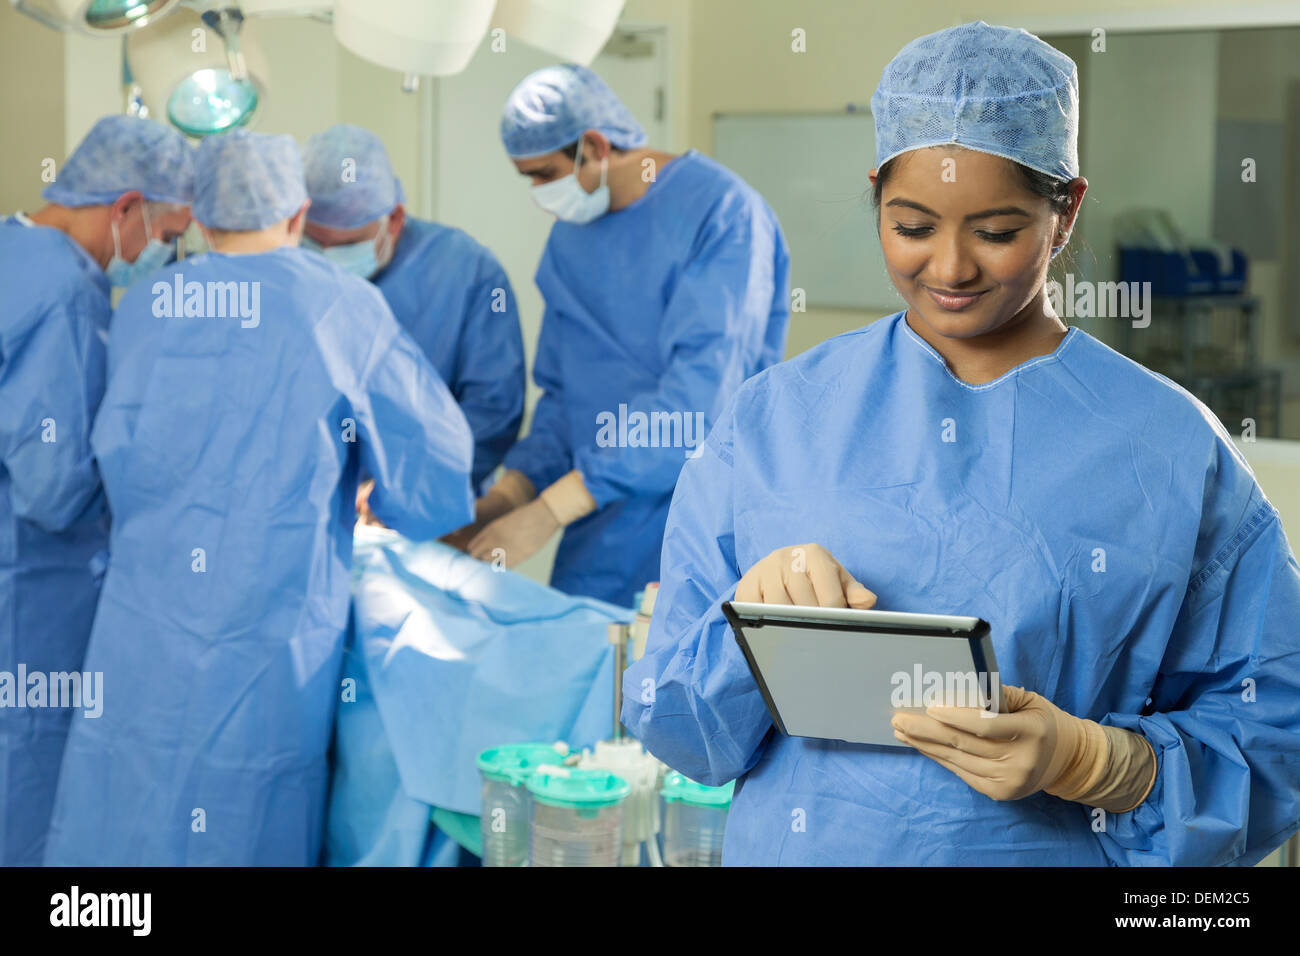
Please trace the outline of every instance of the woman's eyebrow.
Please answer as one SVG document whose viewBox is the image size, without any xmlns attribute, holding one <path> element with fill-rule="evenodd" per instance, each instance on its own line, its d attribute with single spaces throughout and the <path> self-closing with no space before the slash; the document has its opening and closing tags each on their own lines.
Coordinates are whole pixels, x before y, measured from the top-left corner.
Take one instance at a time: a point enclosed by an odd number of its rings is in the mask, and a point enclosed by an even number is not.
<svg viewBox="0 0 1300 956">
<path fill-rule="evenodd" d="M 1011 206 L 1004 206 L 966 215 L 963 220 L 967 221 L 1003 215 L 1019 215 L 1028 217 L 1031 215 L 1027 211 L 1019 207 Z M 889 201 L 886 206 L 900 206 L 912 208 L 938 219 L 942 218 L 938 213 L 920 203 L 902 198 L 896 198 Z"/>
</svg>

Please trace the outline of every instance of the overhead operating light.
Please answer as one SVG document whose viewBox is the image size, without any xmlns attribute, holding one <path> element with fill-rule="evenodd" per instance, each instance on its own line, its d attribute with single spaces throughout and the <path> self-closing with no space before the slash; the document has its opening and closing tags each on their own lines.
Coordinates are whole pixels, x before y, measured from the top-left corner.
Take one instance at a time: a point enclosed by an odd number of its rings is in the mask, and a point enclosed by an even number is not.
<svg viewBox="0 0 1300 956">
<path fill-rule="evenodd" d="M 127 39 L 127 62 L 134 80 L 141 90 L 140 100 L 151 116 L 165 119 L 189 136 L 200 137 L 250 125 L 255 119 L 269 83 L 267 62 L 237 7 L 219 7 L 206 10 L 202 15 L 184 8 L 156 29 L 133 35 Z"/>
<path fill-rule="evenodd" d="M 75 31 L 96 35 L 104 35 L 131 30 L 154 23 L 178 5 L 181 0 L 12 0 L 15 9 L 61 31 Z"/>
<path fill-rule="evenodd" d="M 487 32 L 496 0 L 336 0 L 333 17 L 335 38 L 348 50 L 369 61 L 407 75 L 406 88 L 415 89 L 415 77 L 451 75 L 464 69 Z"/>
<path fill-rule="evenodd" d="M 588 66 L 611 36 L 626 0 L 498 0 L 491 26 L 503 28 L 506 33 L 562 59 Z"/>
</svg>

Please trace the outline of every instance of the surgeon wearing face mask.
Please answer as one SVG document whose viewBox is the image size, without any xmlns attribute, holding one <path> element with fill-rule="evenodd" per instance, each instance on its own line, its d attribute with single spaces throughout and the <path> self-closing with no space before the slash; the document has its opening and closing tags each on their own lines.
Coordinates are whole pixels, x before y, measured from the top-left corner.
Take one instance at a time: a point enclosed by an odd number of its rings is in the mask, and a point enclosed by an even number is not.
<svg viewBox="0 0 1300 956">
<path fill-rule="evenodd" d="M 86 655 L 85 670 L 102 674 L 106 691 L 100 715 L 74 714 L 52 816 L 46 861 L 66 865 L 312 865 L 317 861 L 323 833 L 330 742 L 350 599 L 349 581 L 357 477 L 364 472 L 376 481 L 369 505 L 384 523 L 416 541 L 436 537 L 470 520 L 472 440 L 467 422 L 435 370 L 394 318 L 375 286 L 298 245 L 308 202 L 298 147 L 290 137 L 235 131 L 205 138 L 196 154 L 194 216 L 210 248 L 128 289 L 113 316 L 108 347 L 108 383 L 91 441 L 114 516 L 108 569 Z M 175 307 L 170 290 L 181 286 L 206 290 Z"/>
<path fill-rule="evenodd" d="M 475 441 L 474 481 L 477 488 L 498 465 L 516 439 L 522 416 L 526 383 L 523 344 L 513 289 L 496 257 L 462 230 L 406 215 L 403 190 L 381 141 L 371 131 L 341 123 L 311 137 L 304 151 L 304 171 L 311 200 L 302 243 L 348 271 L 374 282 L 397 318 L 444 379 L 469 422 Z"/>
<path fill-rule="evenodd" d="M 0 222 L 0 543 L 0 671 L 14 675 L 22 665 L 31 673 L 80 671 L 102 579 L 101 553 L 107 544 L 103 497 L 90 446 L 90 428 L 104 390 L 105 348 L 110 312 L 110 283 L 127 285 L 134 274 L 160 266 L 188 220 L 193 188 L 192 152 L 179 133 L 158 123 L 122 115 L 100 119 L 42 193 L 48 204 L 29 214 L 17 213 Z M 40 865 L 70 713 L 68 709 L 0 707 L 0 865 Z"/>
<path fill-rule="evenodd" d="M 652 753 L 689 777 L 713 786 L 737 779 L 722 855 L 724 864 L 1064 866 L 1253 865 L 1285 841 L 1300 822 L 1300 570 L 1276 512 L 1216 416 L 1189 393 L 1060 320 L 1045 292 L 1048 264 L 1067 242 L 1088 186 L 1078 163 L 1079 93 L 1075 62 L 1025 31 L 975 22 L 919 37 L 887 64 L 872 100 L 877 156 L 871 179 L 885 264 L 907 308 L 751 378 L 741 389 L 679 481 L 666 531 L 660 592 L 645 653 L 625 674 L 622 722 Z M 732 600 L 967 615 L 988 621 L 1008 708 L 995 716 L 965 707 L 934 707 L 893 716 L 898 748 L 786 736 L 777 729 L 720 606 Z M 791 830 L 792 807 L 807 825 Z"/>
<path fill-rule="evenodd" d="M 533 375 L 542 392 L 527 435 L 506 455 L 504 476 L 477 502 L 475 523 L 455 536 L 474 556 L 517 565 L 563 531 L 550 583 L 566 592 L 631 605 L 635 592 L 658 577 L 660 545 L 670 499 L 680 470 L 743 380 L 782 358 L 788 318 L 788 252 L 777 219 L 761 197 L 734 173 L 693 150 L 677 156 L 648 147 L 645 132 L 605 83 L 585 67 L 566 65 L 542 69 L 524 79 L 508 97 L 500 126 L 506 152 L 529 185 L 535 204 L 556 217 L 535 278 L 545 304 Z"/>
</svg>

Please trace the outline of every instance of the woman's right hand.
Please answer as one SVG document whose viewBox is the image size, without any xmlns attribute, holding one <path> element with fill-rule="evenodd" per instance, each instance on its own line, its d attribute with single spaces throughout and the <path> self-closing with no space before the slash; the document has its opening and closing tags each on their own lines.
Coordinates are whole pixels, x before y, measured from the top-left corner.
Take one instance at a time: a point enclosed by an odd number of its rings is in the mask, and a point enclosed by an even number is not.
<svg viewBox="0 0 1300 956">
<path fill-rule="evenodd" d="M 823 547 L 817 544 L 805 544 L 775 550 L 750 568 L 737 584 L 735 600 L 741 602 L 867 609 L 875 605 L 876 595 L 859 582 Z"/>
</svg>

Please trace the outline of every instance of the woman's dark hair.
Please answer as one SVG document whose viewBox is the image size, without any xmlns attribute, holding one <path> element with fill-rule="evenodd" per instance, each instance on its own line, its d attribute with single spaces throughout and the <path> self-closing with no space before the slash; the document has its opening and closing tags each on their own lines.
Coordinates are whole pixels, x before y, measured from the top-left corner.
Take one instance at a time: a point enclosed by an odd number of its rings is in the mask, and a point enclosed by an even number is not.
<svg viewBox="0 0 1300 956">
<path fill-rule="evenodd" d="M 1071 204 L 1069 182 L 1011 161 L 1022 176 L 1025 186 L 1034 194 L 1048 200 L 1054 212 L 1062 216 L 1069 214 Z M 872 202 L 876 212 L 877 231 L 880 227 L 880 209 L 884 187 L 892 172 L 899 157 L 894 157 L 883 164 L 877 171 L 877 176 L 872 192 Z"/>
</svg>

